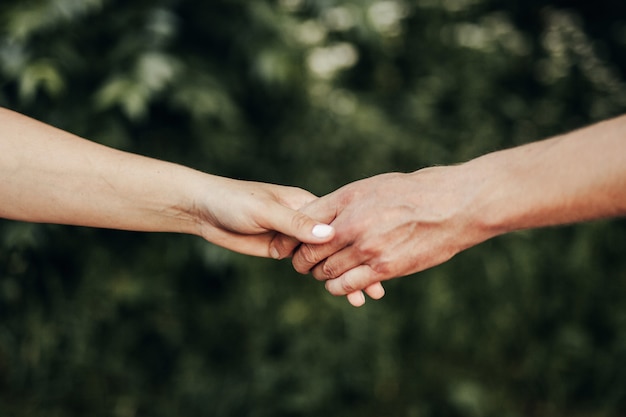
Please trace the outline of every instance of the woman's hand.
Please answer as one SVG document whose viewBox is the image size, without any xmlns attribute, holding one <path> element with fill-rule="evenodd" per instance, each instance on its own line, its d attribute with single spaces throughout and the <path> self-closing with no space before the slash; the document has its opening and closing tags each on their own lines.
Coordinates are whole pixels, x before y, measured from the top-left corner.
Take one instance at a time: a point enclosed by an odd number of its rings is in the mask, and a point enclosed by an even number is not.
<svg viewBox="0 0 626 417">
<path fill-rule="evenodd" d="M 210 185 L 200 203 L 196 203 L 193 215 L 200 220 L 199 234 L 211 242 L 237 252 L 257 256 L 279 258 L 279 254 L 270 248 L 270 243 L 277 233 L 292 237 L 299 242 L 315 244 L 327 243 L 334 237 L 334 229 L 298 211 L 302 207 L 316 200 L 316 196 L 305 190 L 295 187 L 239 180 L 212 176 Z"/>
</svg>

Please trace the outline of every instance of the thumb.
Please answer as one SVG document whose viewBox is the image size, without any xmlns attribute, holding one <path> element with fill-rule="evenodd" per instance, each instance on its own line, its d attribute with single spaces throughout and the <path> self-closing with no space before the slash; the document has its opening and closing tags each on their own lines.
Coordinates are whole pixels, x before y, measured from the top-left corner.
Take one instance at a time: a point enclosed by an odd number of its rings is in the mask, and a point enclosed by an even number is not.
<svg viewBox="0 0 626 417">
<path fill-rule="evenodd" d="M 282 209 L 275 212 L 276 216 L 281 216 L 280 212 L 284 213 L 282 218 L 287 227 L 283 227 L 276 222 L 274 229 L 280 233 L 275 236 L 270 243 L 269 251 L 271 256 L 276 259 L 281 259 L 290 256 L 295 248 L 301 243 L 321 244 L 332 240 L 335 234 L 334 228 L 328 224 L 335 218 L 335 211 L 332 207 L 332 204 L 327 204 L 326 198 L 324 197 L 314 201 L 301 209 L 301 211 L 295 211 L 283 206 Z M 291 216 L 288 221 L 287 211 Z"/>
<path fill-rule="evenodd" d="M 278 259 L 288 256 L 299 242 L 315 244 L 325 243 L 331 240 L 334 236 L 334 228 L 327 224 L 315 220 L 303 213 L 278 204 L 266 218 L 269 228 L 281 233 L 270 242 L 269 253 L 273 258 Z"/>
</svg>

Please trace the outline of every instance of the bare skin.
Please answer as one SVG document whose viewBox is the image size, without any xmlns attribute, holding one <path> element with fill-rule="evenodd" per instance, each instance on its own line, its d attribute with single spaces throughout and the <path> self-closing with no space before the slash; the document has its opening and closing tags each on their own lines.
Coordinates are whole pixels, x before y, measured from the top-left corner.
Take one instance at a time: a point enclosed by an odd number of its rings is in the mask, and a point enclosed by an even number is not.
<svg viewBox="0 0 626 417">
<path fill-rule="evenodd" d="M 316 199 L 314 195 L 300 188 L 237 180 L 211 175 L 178 165 L 105 147 L 9 110 L 0 109 L 0 217 L 17 220 L 141 231 L 186 233 L 200 236 L 213 243 L 244 254 L 267 257 L 272 255 L 269 245 L 277 231 L 306 243 L 322 243 L 332 239 L 334 232 L 332 228 L 314 220 L 297 210 Z"/>
<path fill-rule="evenodd" d="M 411 173 L 394 173 L 379 175 L 349 184 L 303 208 L 303 212 L 321 221 L 330 223 L 336 230 L 336 238 L 324 244 L 305 244 L 298 247 L 293 258 L 293 266 L 300 273 L 311 273 L 317 279 L 325 282 L 327 290 L 334 295 L 347 295 L 352 305 L 360 305 L 365 301 L 360 290 L 373 291 L 377 299 L 384 294 L 379 282 L 419 272 L 445 262 L 458 253 L 493 237 L 517 230 L 572 223 L 626 215 L 626 115 L 566 134 L 511 149 L 491 153 L 459 165 L 428 168 Z M 272 244 L 281 257 L 292 252 L 297 243 L 285 236 L 278 236 Z"/>
</svg>

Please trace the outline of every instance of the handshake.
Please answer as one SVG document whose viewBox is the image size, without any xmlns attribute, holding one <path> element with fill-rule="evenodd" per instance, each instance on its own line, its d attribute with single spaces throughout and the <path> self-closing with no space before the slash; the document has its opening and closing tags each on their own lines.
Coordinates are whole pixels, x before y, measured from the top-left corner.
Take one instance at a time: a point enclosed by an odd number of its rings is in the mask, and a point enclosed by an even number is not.
<svg viewBox="0 0 626 417">
<path fill-rule="evenodd" d="M 291 257 L 295 270 L 325 282 L 326 289 L 333 295 L 346 295 L 350 303 L 358 307 L 365 302 L 364 292 L 376 300 L 384 296 L 382 281 L 415 273 L 444 262 L 459 252 L 491 238 L 512 231 L 626 215 L 626 116 L 614 118 L 567 134 L 484 155 L 459 165 L 431 167 L 410 173 L 386 173 L 354 182 L 320 198 L 299 188 L 231 179 L 203 173 L 183 166 L 113 149 L 84 139 L 9 110 L 0 108 L 0 217 L 17 220 L 141 231 L 190 233 L 204 237 L 207 241 L 241 253 L 278 259 Z"/>
<path fill-rule="evenodd" d="M 365 302 L 364 292 L 375 300 L 384 296 L 382 281 L 420 271 L 445 261 L 461 250 L 489 237 L 489 231 L 472 223 L 472 194 L 478 191 L 474 188 L 466 188 L 462 180 L 467 177 L 463 166 L 427 168 L 413 173 L 388 173 L 354 182 L 320 198 L 298 188 L 220 178 L 213 178 L 223 183 L 224 195 L 217 201 L 225 203 L 220 212 L 215 212 L 215 202 L 208 193 L 204 206 L 209 213 L 210 225 L 199 233 L 206 239 L 221 246 L 243 253 L 280 259 L 290 257 L 295 270 L 304 274 L 311 273 L 315 279 L 325 282 L 326 289 L 333 295 L 346 295 L 351 305 L 360 306 Z"/>
<path fill-rule="evenodd" d="M 421 271 L 447 261 L 458 253 L 495 236 L 517 230 L 565 224 L 626 215 L 626 115 L 563 135 L 484 155 L 459 165 L 431 167 L 411 173 L 386 173 L 351 183 L 319 199 L 302 189 L 255 183 L 231 183 L 229 196 L 241 199 L 232 208 L 213 216 L 233 231 L 217 240 L 206 234 L 207 239 L 234 250 L 278 259 L 291 256 L 295 270 L 325 282 L 326 289 L 333 295 L 346 295 L 351 304 L 358 307 L 365 302 L 363 291 L 375 300 L 385 294 L 381 282 Z M 234 207 L 247 207 L 247 214 L 242 217 Z M 236 216 L 242 223 L 223 221 Z M 245 201 L 246 197 L 255 197 L 256 203 Z M 248 229 L 239 229 L 247 221 Z"/>
</svg>

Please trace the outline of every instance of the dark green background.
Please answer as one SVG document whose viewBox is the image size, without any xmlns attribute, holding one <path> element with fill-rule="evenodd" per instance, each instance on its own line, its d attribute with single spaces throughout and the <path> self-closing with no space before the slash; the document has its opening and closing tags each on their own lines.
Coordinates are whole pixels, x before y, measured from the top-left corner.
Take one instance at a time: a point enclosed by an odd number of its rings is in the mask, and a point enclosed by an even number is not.
<svg viewBox="0 0 626 417">
<path fill-rule="evenodd" d="M 357 309 L 327 294 L 317 281 L 294 273 L 289 263 L 236 255 L 191 236 L 136 233 L 0 221 L 0 416 L 255 416 L 471 417 L 488 416 L 542 416 L 593 417 L 626 416 L 626 223 L 615 220 L 511 234 L 482 244 L 429 271 L 386 283 L 387 297 Z M 262 0 L 3 0 L 0 4 L 0 104 L 101 143 L 232 177 L 296 185 L 323 195 L 350 181 L 389 171 L 411 171 L 428 165 L 457 163 L 490 151 L 540 139 L 623 113 L 626 108 L 626 2 L 613 0 L 576 1 L 418 0 L 407 1 Z"/>
</svg>

